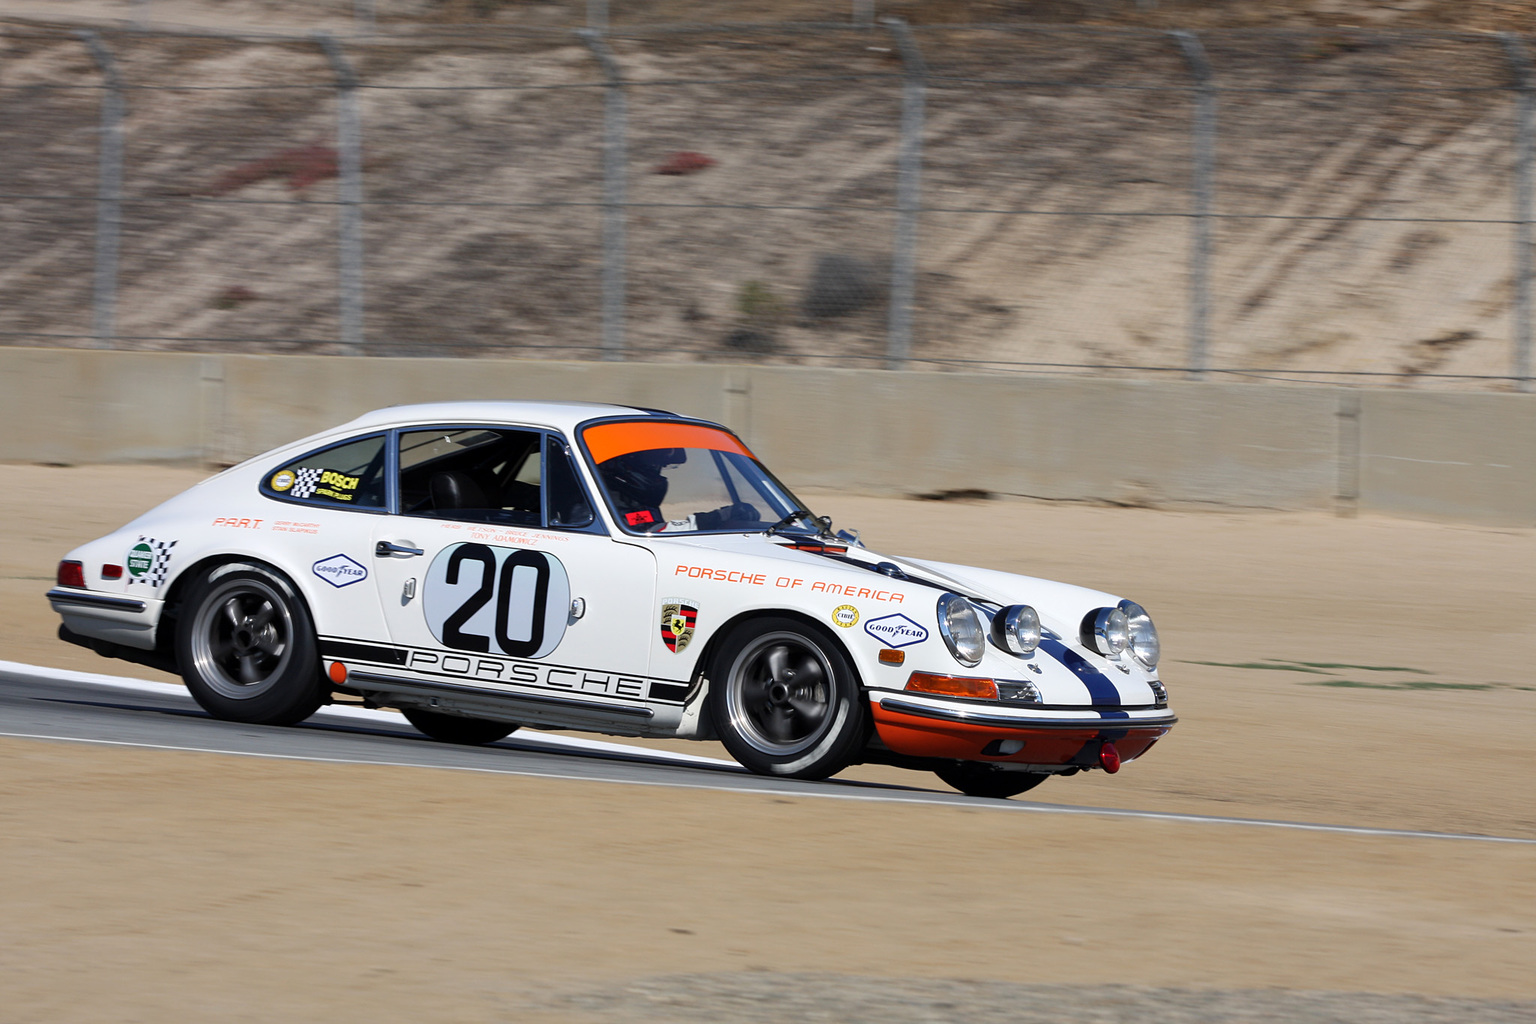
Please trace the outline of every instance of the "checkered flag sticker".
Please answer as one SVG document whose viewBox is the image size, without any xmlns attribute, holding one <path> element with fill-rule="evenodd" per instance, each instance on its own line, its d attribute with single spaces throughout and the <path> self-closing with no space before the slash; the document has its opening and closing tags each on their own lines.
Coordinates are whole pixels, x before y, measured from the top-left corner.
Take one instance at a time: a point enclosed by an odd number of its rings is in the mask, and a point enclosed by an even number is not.
<svg viewBox="0 0 1536 1024">
<path fill-rule="evenodd" d="M 126 568 L 129 574 L 128 585 L 138 582 L 147 584 L 153 589 L 159 587 L 165 580 L 171 552 L 178 541 L 162 541 L 140 534 L 137 544 L 129 551 Z"/>
<path fill-rule="evenodd" d="M 300 468 L 294 471 L 296 479 L 289 493 L 293 498 L 306 498 L 312 495 L 319 485 L 323 470 L 319 468 Z"/>
</svg>

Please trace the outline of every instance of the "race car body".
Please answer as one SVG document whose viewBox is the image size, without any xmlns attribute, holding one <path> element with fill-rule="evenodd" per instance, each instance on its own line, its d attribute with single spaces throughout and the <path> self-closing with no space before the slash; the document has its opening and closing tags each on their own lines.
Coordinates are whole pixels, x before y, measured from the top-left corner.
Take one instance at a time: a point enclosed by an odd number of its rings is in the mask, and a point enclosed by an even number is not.
<svg viewBox="0 0 1536 1024">
<path fill-rule="evenodd" d="M 249 460 L 193 487 L 119 530 L 68 553 L 48 598 L 62 617 L 61 637 L 105 653 L 179 672 L 196 698 L 213 716 L 272 725 L 300 721 L 338 693 L 399 710 L 431 737 L 457 742 L 490 743 L 520 726 L 589 730 L 621 735 L 718 739 L 753 772 L 815 779 L 867 760 L 932 771 L 964 792 L 997 797 L 1024 791 L 1050 775 L 1118 767 L 1141 754 L 1174 725 L 1158 672 L 1158 634 L 1140 606 L 1097 591 L 990 570 L 876 554 L 812 514 L 724 426 L 650 410 L 572 403 L 462 402 L 388 408 Z"/>
</svg>

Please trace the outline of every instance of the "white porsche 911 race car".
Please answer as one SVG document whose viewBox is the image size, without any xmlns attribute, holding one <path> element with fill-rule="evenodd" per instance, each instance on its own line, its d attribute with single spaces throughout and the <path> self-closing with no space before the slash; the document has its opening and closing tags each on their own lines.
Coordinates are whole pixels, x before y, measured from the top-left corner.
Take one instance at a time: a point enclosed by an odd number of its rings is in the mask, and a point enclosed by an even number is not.
<svg viewBox="0 0 1536 1024">
<path fill-rule="evenodd" d="M 389 408 L 259 456 L 204 481 L 115 532 L 70 551 L 47 598 L 62 617 L 61 638 L 109 655 L 181 673 L 195 699 L 214 717 L 250 723 L 295 724 L 340 693 L 401 712 L 426 735 L 449 742 L 489 744 L 522 726 L 718 740 L 754 773 L 821 779 L 862 761 L 931 771 L 966 794 L 1006 798 L 1055 775 L 1118 767 L 1146 751 L 1176 723 L 1157 675 L 1159 636 L 1142 607 L 1100 592 L 996 571 L 875 554 L 811 513 L 723 426 L 651 410 L 577 403 L 459 402 Z"/>
</svg>

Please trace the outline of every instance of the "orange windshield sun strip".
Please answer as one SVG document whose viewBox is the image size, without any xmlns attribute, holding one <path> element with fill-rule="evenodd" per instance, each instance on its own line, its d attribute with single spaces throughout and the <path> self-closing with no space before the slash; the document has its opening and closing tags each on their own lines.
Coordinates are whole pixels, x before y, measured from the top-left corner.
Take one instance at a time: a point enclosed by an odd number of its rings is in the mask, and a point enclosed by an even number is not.
<svg viewBox="0 0 1536 1024">
<path fill-rule="evenodd" d="M 647 421 L 594 424 L 583 431 L 583 440 L 595 463 L 601 464 L 614 457 L 634 452 L 671 448 L 687 448 L 713 450 L 740 454 L 753 459 L 750 452 L 732 435 L 721 429 L 702 425 Z"/>
</svg>

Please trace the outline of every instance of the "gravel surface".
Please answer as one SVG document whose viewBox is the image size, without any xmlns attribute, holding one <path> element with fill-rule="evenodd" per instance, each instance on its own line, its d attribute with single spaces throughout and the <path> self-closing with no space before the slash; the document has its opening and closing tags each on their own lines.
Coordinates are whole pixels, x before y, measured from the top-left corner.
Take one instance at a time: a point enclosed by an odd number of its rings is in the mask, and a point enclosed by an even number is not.
<svg viewBox="0 0 1536 1024">
<path fill-rule="evenodd" d="M 1231 1024 L 1235 1022 L 1305 1022 L 1311 1024 L 1528 1024 L 1536 1020 L 1536 1002 L 1265 989 L 1245 990 L 1197 990 L 1118 985 L 1091 986 L 1031 985 L 959 980 L 906 980 L 826 974 L 790 974 L 759 972 L 664 976 L 556 997 L 554 1009 L 604 1022 L 731 1022 L 735 1024 L 788 1021 L 887 1024 L 1027 1024 L 1070 1021 L 1080 1024 L 1134 1020 L 1148 1024 Z"/>
</svg>

